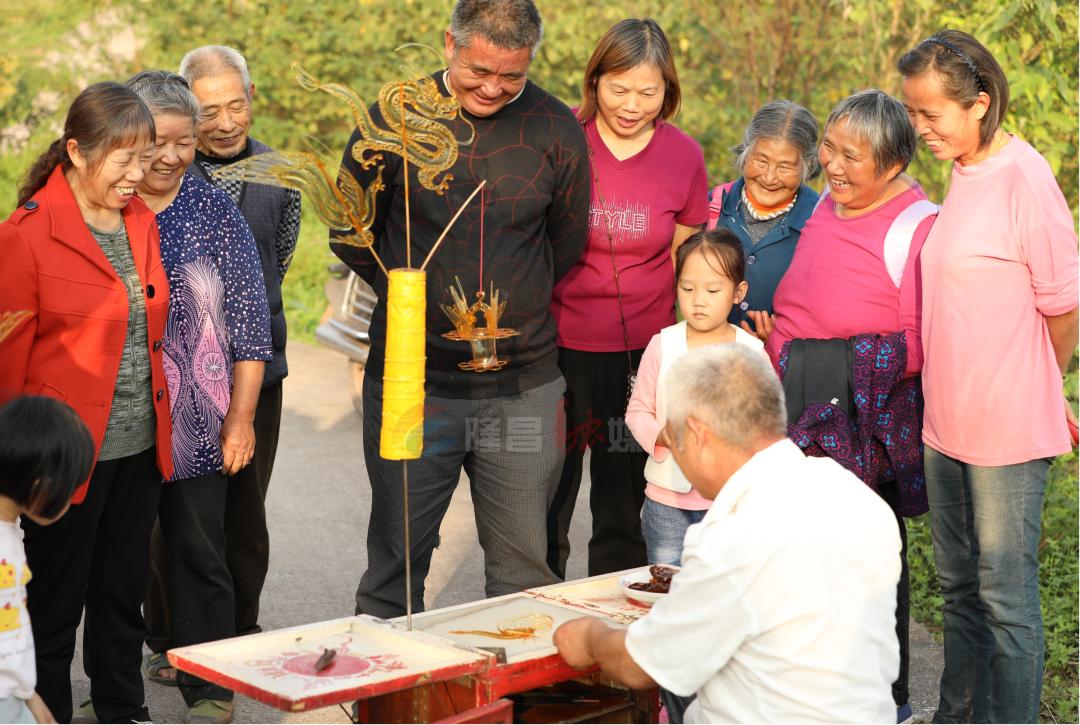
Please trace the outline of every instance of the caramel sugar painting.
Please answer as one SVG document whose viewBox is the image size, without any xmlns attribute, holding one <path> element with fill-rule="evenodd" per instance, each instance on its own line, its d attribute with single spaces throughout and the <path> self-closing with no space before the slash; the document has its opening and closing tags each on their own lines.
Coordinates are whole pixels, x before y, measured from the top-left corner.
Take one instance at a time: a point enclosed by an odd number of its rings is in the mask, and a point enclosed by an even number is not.
<svg viewBox="0 0 1080 725">
<path fill-rule="evenodd" d="M 567 621 L 581 616 L 585 613 L 526 595 L 520 594 L 418 615 L 413 618 L 414 628 L 435 636 L 451 640 L 470 647 L 500 647 L 505 649 L 507 661 L 511 662 L 543 657 L 555 652 L 552 639 L 555 630 Z"/>
</svg>

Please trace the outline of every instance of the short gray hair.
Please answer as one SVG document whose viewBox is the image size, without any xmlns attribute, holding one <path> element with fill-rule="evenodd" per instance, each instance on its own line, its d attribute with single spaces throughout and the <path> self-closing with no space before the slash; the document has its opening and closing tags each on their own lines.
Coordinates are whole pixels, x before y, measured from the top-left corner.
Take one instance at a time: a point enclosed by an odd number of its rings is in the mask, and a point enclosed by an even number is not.
<svg viewBox="0 0 1080 725">
<path fill-rule="evenodd" d="M 539 12 L 533 0 L 458 0 L 452 12 L 451 23 L 449 31 L 456 47 L 469 47 L 474 36 L 479 35 L 500 48 L 515 50 L 526 47 L 530 48 L 530 58 L 535 57 L 543 35 L 543 23 Z"/>
<path fill-rule="evenodd" d="M 825 124 L 825 134 L 836 123 L 846 120 L 848 132 L 869 146 L 879 175 L 892 165 L 900 163 L 900 173 L 906 169 L 916 150 L 917 136 L 903 104 L 898 100 L 878 89 L 868 89 L 856 93 L 843 100 L 832 110 Z"/>
<path fill-rule="evenodd" d="M 226 71 L 236 72 L 240 75 L 245 95 L 251 101 L 251 80 L 246 61 L 243 55 L 238 51 L 230 47 L 221 45 L 208 45 L 194 49 L 185 54 L 180 64 L 179 74 L 185 78 L 191 87 L 199 80 L 204 77 L 219 74 Z"/>
<path fill-rule="evenodd" d="M 773 140 L 788 143 L 799 152 L 801 164 L 800 184 L 815 177 L 820 170 L 817 154 L 819 125 L 812 113 L 804 107 L 789 100 L 781 99 L 766 104 L 757 111 L 746 128 L 741 143 L 733 148 L 736 158 L 736 169 L 741 175 L 758 140 Z"/>
<path fill-rule="evenodd" d="M 134 91 L 148 107 L 153 114 L 165 113 L 191 117 L 193 125 L 197 125 L 200 107 L 186 80 L 178 74 L 162 70 L 139 72 L 126 81 L 126 85 Z"/>
<path fill-rule="evenodd" d="M 783 392 L 779 379 L 762 352 L 737 343 L 693 349 L 676 361 L 667 372 L 662 382 L 666 405 L 666 420 L 677 444 L 681 449 L 687 418 L 693 416 L 709 427 L 719 439 L 739 450 L 749 450 L 762 441 L 770 443 L 786 436 L 786 412 Z"/>
</svg>

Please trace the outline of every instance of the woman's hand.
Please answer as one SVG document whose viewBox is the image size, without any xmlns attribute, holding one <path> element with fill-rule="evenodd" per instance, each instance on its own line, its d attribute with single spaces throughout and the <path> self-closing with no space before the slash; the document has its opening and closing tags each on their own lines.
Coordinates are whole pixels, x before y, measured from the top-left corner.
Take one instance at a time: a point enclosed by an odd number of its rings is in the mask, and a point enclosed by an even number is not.
<svg viewBox="0 0 1080 725">
<path fill-rule="evenodd" d="M 774 328 L 775 316 L 770 314 L 763 310 L 748 310 L 747 315 L 754 324 L 753 328 L 745 321 L 740 322 L 741 326 L 745 331 L 758 337 L 764 344 Z"/>
<path fill-rule="evenodd" d="M 1075 433 L 1080 427 L 1075 410 L 1067 397 L 1064 400 L 1067 423 L 1069 427 L 1071 440 L 1073 447 L 1076 447 L 1079 442 Z"/>
<path fill-rule="evenodd" d="M 234 475 L 251 462 L 255 446 L 255 436 L 252 418 L 236 414 L 231 410 L 223 421 L 220 436 L 223 459 L 222 472 L 229 476 Z"/>
<path fill-rule="evenodd" d="M 250 462 L 253 455 L 255 444 L 255 436 L 253 426 L 265 364 L 260 361 L 237 361 L 234 366 L 234 379 L 229 410 L 223 422 L 220 437 L 223 459 L 222 472 L 228 475 L 234 475 Z"/>
</svg>

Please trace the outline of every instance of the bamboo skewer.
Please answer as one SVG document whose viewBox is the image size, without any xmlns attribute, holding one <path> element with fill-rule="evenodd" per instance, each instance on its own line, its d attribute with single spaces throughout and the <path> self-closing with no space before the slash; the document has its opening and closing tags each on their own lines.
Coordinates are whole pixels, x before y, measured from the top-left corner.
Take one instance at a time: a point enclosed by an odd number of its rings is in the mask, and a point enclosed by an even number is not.
<svg viewBox="0 0 1080 725">
<path fill-rule="evenodd" d="M 464 202 L 446 226 L 425 259 L 420 268 L 421 272 L 425 270 L 426 266 L 454 224 L 474 197 L 483 189 L 486 184 L 486 180 L 482 180 L 477 187 Z"/>
<path fill-rule="evenodd" d="M 399 83 L 399 104 L 401 115 L 401 134 L 404 186 L 406 245 L 406 256 L 407 268 L 411 268 L 411 233 L 409 187 L 409 173 L 406 120 L 405 115 L 405 104 L 404 83 Z"/>
</svg>

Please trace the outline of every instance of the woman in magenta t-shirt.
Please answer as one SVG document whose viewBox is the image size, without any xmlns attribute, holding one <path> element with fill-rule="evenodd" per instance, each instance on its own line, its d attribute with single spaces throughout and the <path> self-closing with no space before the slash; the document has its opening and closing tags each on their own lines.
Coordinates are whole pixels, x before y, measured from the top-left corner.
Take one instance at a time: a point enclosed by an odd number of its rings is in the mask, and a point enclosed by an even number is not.
<svg viewBox="0 0 1080 725">
<path fill-rule="evenodd" d="M 968 34 L 948 29 L 931 36 L 900 59 L 904 101 L 913 125 L 937 159 L 953 162 L 951 183 L 940 214 L 922 253 L 925 420 L 925 466 L 935 558 L 944 604 L 944 669 L 935 721 L 1038 722 L 1045 650 L 1037 579 L 1041 508 L 1051 457 L 1071 450 L 1066 416 L 1073 417 L 1063 396 L 1062 374 L 1077 344 L 1078 254 L 1072 215 L 1046 160 L 1027 143 L 1000 128 L 1010 96 L 1005 74 L 988 50 Z"/>
<path fill-rule="evenodd" d="M 775 322 L 765 349 L 778 368 L 787 341 L 804 341 L 803 376 L 797 373 L 795 344 L 788 360 L 785 390 L 793 440 L 809 449 L 811 424 L 820 418 L 808 409 L 815 393 L 839 371 L 842 390 L 872 401 L 844 410 L 863 432 L 882 425 L 850 445 L 834 440 L 822 443 L 820 450 L 852 470 L 879 493 L 894 511 L 902 541 L 901 576 L 897 591 L 897 630 L 901 667 L 892 689 L 900 723 L 910 717 L 908 670 L 909 585 L 904 517 L 921 515 L 927 508 L 924 478 L 916 469 L 921 460 L 917 433 L 920 427 L 918 389 L 911 380 L 922 368 L 922 349 L 919 333 L 919 252 L 938 211 L 917 183 L 904 172 L 918 144 L 902 103 L 879 90 L 871 89 L 854 94 L 836 105 L 826 122 L 818 155 L 829 189 L 803 229 L 791 263 L 774 295 Z M 857 361 L 852 349 L 855 345 L 875 344 L 874 369 L 896 370 L 892 377 L 877 380 Z M 838 365 L 832 357 L 822 358 L 818 341 L 839 341 L 847 346 Z M 877 474 L 869 471 L 875 457 L 890 462 Z M 851 341 L 866 335 L 876 336 L 873 343 Z M 914 403 L 905 407 L 901 402 L 914 395 Z"/>
<path fill-rule="evenodd" d="M 628 392 L 628 377 L 654 333 L 674 323 L 673 249 L 708 220 L 707 178 L 702 150 L 697 142 L 667 122 L 680 108 L 680 87 L 667 38 L 654 20 L 626 19 L 616 24 L 601 38 L 587 65 L 579 116 L 585 129 L 591 156 L 593 186 L 588 246 L 580 261 L 555 287 L 551 310 L 557 324 L 559 364 L 567 383 L 567 452 L 560 485 L 548 515 L 549 565 L 563 575 L 569 550 L 567 534 L 580 481 L 585 447 L 591 447 L 591 504 L 593 524 L 588 567 L 590 575 L 646 564 L 646 552 L 639 525 L 645 485 L 643 473 L 647 455 L 637 446 L 624 421 Z"/>
</svg>

